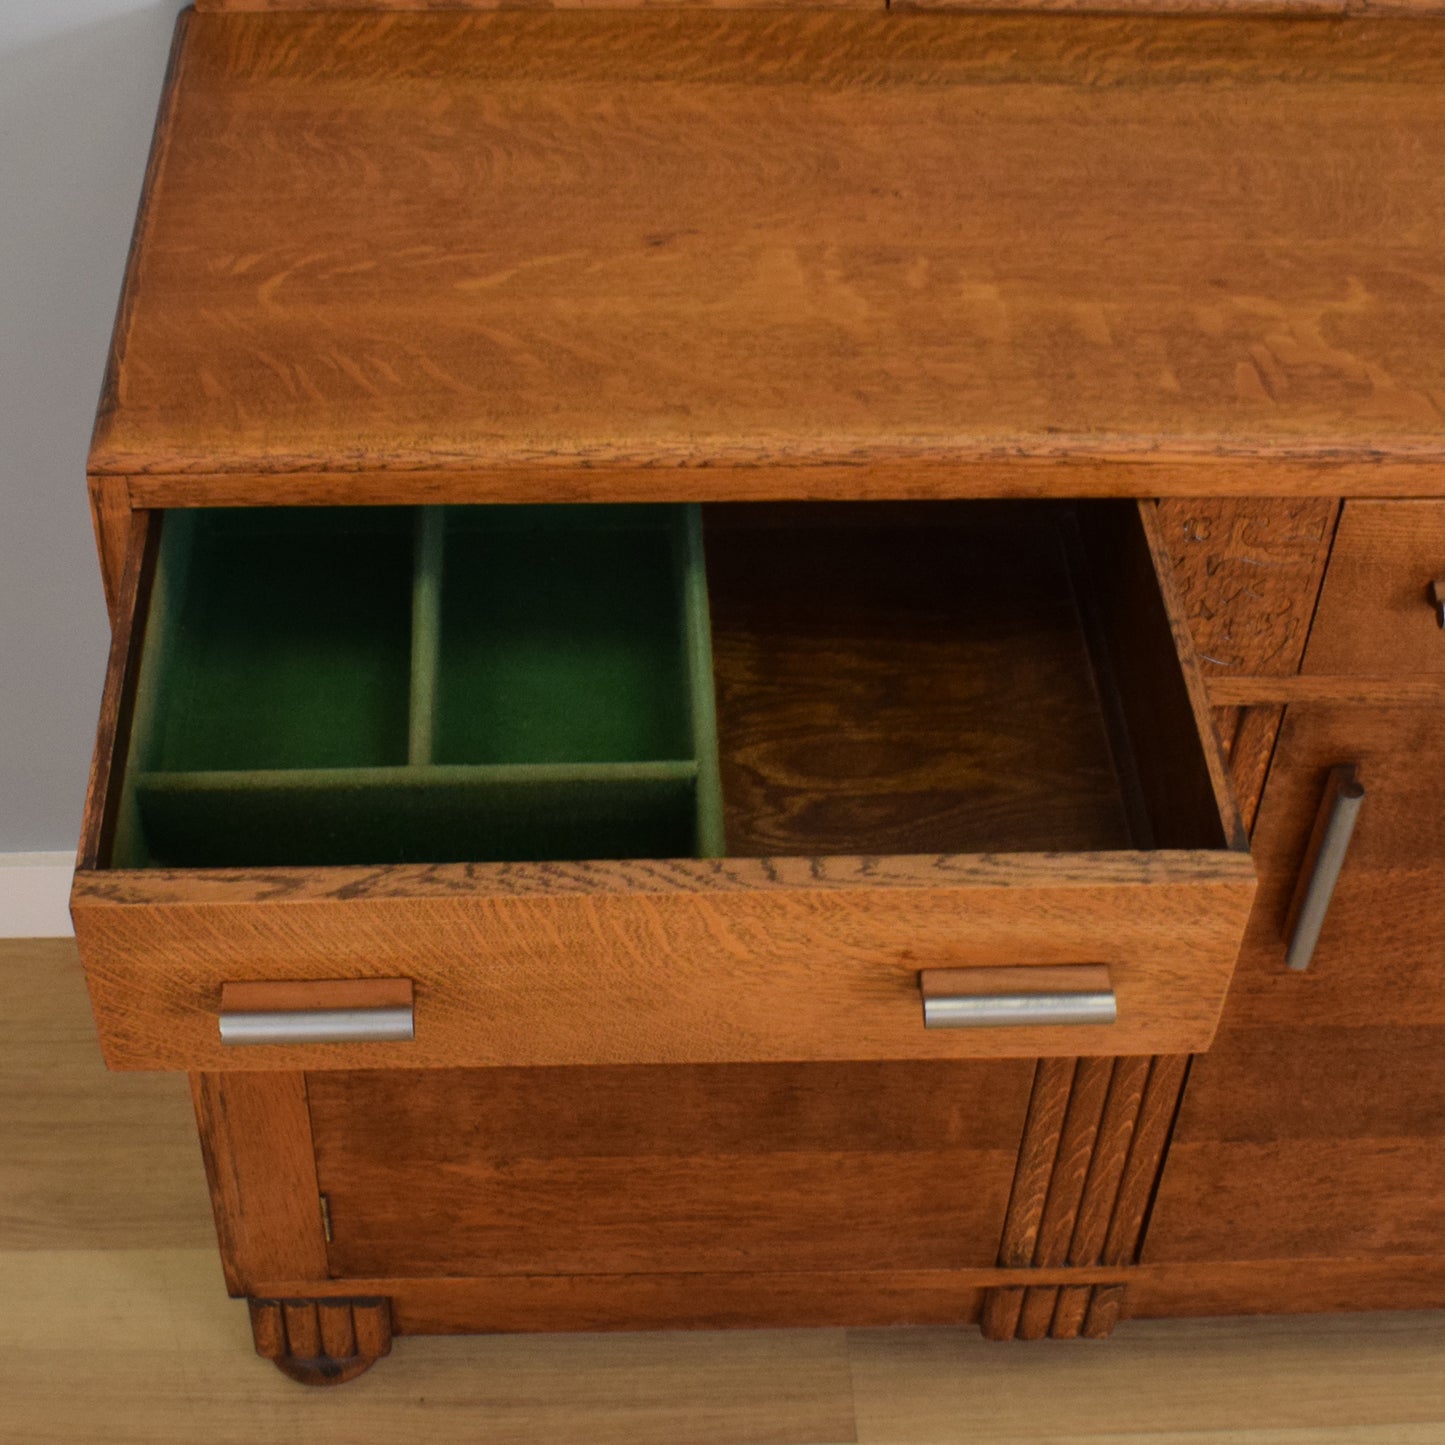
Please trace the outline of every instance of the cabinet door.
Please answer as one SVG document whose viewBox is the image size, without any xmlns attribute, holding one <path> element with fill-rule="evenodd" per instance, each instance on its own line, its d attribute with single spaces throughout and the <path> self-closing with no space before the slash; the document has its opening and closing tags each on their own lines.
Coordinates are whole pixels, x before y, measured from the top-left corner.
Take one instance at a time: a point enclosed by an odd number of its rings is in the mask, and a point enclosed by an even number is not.
<svg viewBox="0 0 1445 1445">
<path fill-rule="evenodd" d="M 319 1187 L 328 1198 L 333 1231 L 327 1259 L 333 1276 L 375 1278 L 875 1271 L 907 1294 L 907 1272 L 985 1269 L 995 1265 L 1035 1068 L 1026 1060 L 805 1065 L 317 1072 L 307 1078 Z"/>
<path fill-rule="evenodd" d="M 1194 1065 L 1149 1234 L 1146 1261 L 1354 1259 L 1445 1255 L 1445 969 L 1440 955 L 1445 906 L 1445 722 L 1434 710 L 1322 706 L 1289 708 L 1254 838 L 1261 892 L 1215 1046 Z M 1355 763 L 1366 797 L 1312 962 L 1304 973 L 1285 966 L 1285 928 L 1296 882 L 1331 767 Z"/>
</svg>

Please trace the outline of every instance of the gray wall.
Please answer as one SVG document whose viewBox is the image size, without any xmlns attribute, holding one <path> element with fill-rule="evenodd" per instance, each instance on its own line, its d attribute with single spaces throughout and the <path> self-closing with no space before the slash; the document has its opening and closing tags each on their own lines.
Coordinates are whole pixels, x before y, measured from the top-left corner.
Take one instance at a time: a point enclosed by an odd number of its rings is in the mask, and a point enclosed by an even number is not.
<svg viewBox="0 0 1445 1445">
<path fill-rule="evenodd" d="M 86 501 L 85 454 L 174 19 L 182 0 L 0 0 L 0 853 L 73 848 L 79 821 L 105 659 L 107 629 Z"/>
</svg>

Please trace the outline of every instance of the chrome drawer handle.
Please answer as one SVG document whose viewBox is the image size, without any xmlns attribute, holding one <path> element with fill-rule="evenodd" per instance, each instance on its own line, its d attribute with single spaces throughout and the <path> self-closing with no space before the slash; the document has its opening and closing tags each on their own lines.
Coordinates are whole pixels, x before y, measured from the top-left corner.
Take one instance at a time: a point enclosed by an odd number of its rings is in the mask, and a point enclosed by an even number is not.
<svg viewBox="0 0 1445 1445">
<path fill-rule="evenodd" d="M 925 970 L 920 975 L 925 1028 L 958 1028 L 1048 1026 L 1072 1024 L 1108 1025 L 1117 1021 L 1117 1002 L 1106 965 L 1037 966 Z"/>
<path fill-rule="evenodd" d="M 411 1041 L 414 1037 L 413 1011 L 409 1008 L 354 1009 L 224 1012 L 220 1016 L 220 1034 L 223 1045 L 292 1044 L 392 1041 Z"/>
<path fill-rule="evenodd" d="M 1306 855 L 1287 927 L 1289 942 L 1286 958 L 1289 969 L 1301 972 L 1309 967 L 1339 879 L 1366 792 L 1357 779 L 1355 765 L 1349 764 L 1332 768 Z"/>
<path fill-rule="evenodd" d="M 414 1009 L 412 983 L 407 979 L 228 983 L 222 986 L 219 1028 L 222 1045 L 301 1044 L 410 1041 L 414 1039 Z"/>
</svg>

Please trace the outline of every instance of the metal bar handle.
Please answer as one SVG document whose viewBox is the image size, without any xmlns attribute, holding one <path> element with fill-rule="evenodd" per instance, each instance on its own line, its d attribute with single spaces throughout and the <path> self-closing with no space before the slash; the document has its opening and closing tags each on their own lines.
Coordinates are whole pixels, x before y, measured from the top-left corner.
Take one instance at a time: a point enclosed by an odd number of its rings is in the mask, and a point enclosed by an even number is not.
<svg viewBox="0 0 1445 1445">
<path fill-rule="evenodd" d="M 1310 966 L 1367 792 L 1358 781 L 1356 765 L 1348 764 L 1332 768 L 1303 864 L 1287 926 L 1289 941 L 1286 958 L 1289 969 L 1302 972 Z"/>
<path fill-rule="evenodd" d="M 222 985 L 219 1028 L 222 1045 L 302 1044 L 412 1041 L 414 1037 L 413 987 L 410 980 L 305 980 L 229 983 Z"/>
<path fill-rule="evenodd" d="M 1117 1001 L 1106 965 L 1052 965 L 926 970 L 919 975 L 925 1028 L 1033 1027 L 1080 1024 L 1105 1025 L 1117 1022 Z"/>
</svg>

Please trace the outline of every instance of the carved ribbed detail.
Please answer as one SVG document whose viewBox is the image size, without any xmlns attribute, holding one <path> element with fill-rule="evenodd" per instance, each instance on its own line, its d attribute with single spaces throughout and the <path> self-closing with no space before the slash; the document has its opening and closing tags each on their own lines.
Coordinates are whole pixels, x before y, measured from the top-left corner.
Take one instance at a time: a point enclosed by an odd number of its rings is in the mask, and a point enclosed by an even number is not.
<svg viewBox="0 0 1445 1445">
<path fill-rule="evenodd" d="M 1112 1265 L 1127 1268 L 1135 1263 L 1188 1063 L 1182 1056 L 1040 1061 L 1037 1071 L 998 1260 L 1003 1267 L 1050 1269 Z M 1098 1338 L 1109 1334 L 1122 1309 L 1124 1284 L 993 1287 L 984 1295 L 980 1328 L 989 1339 Z"/>
<path fill-rule="evenodd" d="M 249 1300 L 255 1350 L 261 1357 L 272 1360 L 284 1374 L 304 1385 L 331 1385 L 344 1383 L 364 1373 L 374 1361 L 390 1352 L 392 1337 L 390 1303 L 386 1298 Z"/>
</svg>

